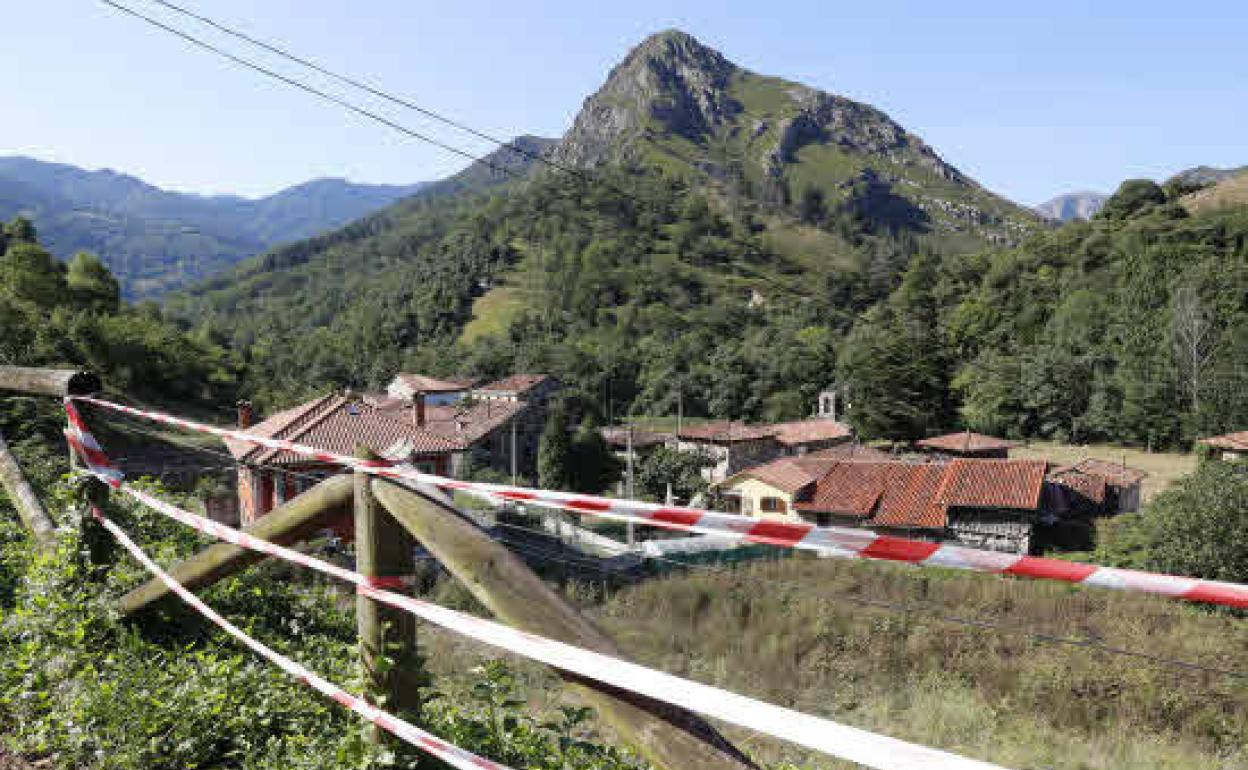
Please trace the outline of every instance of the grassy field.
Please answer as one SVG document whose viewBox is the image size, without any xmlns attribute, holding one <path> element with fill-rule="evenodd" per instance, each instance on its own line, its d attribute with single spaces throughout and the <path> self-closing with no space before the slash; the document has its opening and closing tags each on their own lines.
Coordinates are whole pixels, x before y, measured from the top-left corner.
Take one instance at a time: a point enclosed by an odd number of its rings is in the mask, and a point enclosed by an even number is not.
<svg viewBox="0 0 1248 770">
<path fill-rule="evenodd" d="M 1198 463 L 1196 455 L 1165 452 L 1147 452 L 1141 449 L 1104 445 L 1072 445 L 1047 442 L 1029 442 L 1027 446 L 1014 449 L 1011 453 L 1011 457 L 1045 459 L 1060 464 L 1072 464 L 1084 458 L 1094 458 L 1118 463 L 1124 462 L 1131 467 L 1148 473 L 1142 484 L 1142 496 L 1146 502 L 1182 477 L 1194 472 Z"/>
<path fill-rule="evenodd" d="M 883 564 L 795 558 L 655 579 L 585 608 L 638 662 L 817 715 L 1014 768 L 1057 770 L 1248 770 L 1248 679 L 1201 672 L 1081 645 L 1046 643 L 1027 636 L 1025 631 L 1091 642 L 1248 673 L 1248 620 L 1160 599 L 1070 586 Z M 809 770 L 850 767 L 731 727 L 725 731 L 771 767 L 786 761 Z M 483 652 L 442 635 L 429 639 L 436 679 L 451 690 Z M 517 662 L 534 707 L 548 710 L 565 698 L 549 673 Z M 940 615 L 999 623 L 1005 630 L 986 629 L 944 619 Z"/>
</svg>

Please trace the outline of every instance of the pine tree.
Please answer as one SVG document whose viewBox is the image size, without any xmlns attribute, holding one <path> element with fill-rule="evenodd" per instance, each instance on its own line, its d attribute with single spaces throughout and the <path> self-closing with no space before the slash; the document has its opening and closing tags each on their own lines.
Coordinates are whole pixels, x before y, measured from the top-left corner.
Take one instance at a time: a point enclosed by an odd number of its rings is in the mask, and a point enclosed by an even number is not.
<svg viewBox="0 0 1248 770">
<path fill-rule="evenodd" d="M 561 402 L 557 402 L 552 405 L 539 443 L 538 462 L 539 485 L 546 489 L 569 489 L 570 479 L 571 445 L 567 431 L 567 407 Z"/>
</svg>

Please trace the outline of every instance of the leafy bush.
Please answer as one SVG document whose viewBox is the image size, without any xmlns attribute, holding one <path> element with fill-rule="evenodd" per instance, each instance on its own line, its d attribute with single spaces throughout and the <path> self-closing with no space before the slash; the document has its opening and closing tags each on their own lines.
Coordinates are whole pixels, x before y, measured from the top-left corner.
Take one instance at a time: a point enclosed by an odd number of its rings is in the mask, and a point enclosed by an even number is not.
<svg viewBox="0 0 1248 770">
<path fill-rule="evenodd" d="M 1195 473 L 1159 495 L 1143 512 L 1124 527 L 1117 541 L 1136 542 L 1133 551 L 1144 554 L 1143 566 L 1153 570 L 1233 582 L 1248 582 L 1248 470 L 1228 463 L 1207 462 Z"/>
<path fill-rule="evenodd" d="M 95 570 L 83 556 L 84 539 L 70 522 L 53 553 L 37 555 L 7 509 L 0 505 L 0 661 L 0 733 L 7 748 L 25 756 L 47 758 L 50 767 L 80 770 L 170 770 L 216 768 L 345 770 L 358 767 L 417 766 L 418 754 L 407 746 L 381 753 L 364 741 L 358 719 L 280 672 L 179 604 L 134 622 L 120 620 L 111 602 L 122 592 L 147 579 L 144 569 L 122 552 L 112 568 Z M 528 715 L 506 666 L 493 662 L 465 698 L 431 691 L 422 715 L 404 715 L 468 749 L 521 767 L 620 770 L 639 766 L 619 751 L 592 742 L 588 711 L 571 710 L 549 723 Z M 257 638 L 356 692 L 362 688 L 350 601 L 331 586 L 302 580 L 286 565 L 268 564 L 223 581 L 205 592 L 205 600 Z M 168 565 L 205 545 L 193 531 L 119 498 L 112 500 L 109 512 L 155 560 Z M 73 495 L 63 483 L 53 492 L 52 510 L 67 511 Z"/>
</svg>

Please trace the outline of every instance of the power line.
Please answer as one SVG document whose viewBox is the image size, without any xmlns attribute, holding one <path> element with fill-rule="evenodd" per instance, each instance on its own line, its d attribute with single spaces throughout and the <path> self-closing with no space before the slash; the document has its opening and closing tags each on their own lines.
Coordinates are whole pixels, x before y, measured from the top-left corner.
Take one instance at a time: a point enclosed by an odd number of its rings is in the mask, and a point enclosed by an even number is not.
<svg viewBox="0 0 1248 770">
<path fill-rule="evenodd" d="M 517 178 L 525 178 L 510 169 L 429 136 L 337 96 L 253 62 L 193 35 L 112 0 L 99 0 L 104 4 L 175 36 L 190 44 L 271 78 L 308 93 L 409 136 L 475 162 L 483 164 L 498 172 Z"/>
<path fill-rule="evenodd" d="M 202 23 L 230 36 L 234 37 L 345 84 L 392 103 L 417 112 L 429 118 L 523 156 L 528 159 L 573 174 L 584 176 L 584 172 L 518 146 L 513 141 L 501 139 L 401 97 L 396 96 L 370 84 L 328 68 L 277 45 L 254 37 L 206 16 L 165 0 L 152 0 L 157 4 Z"/>
</svg>

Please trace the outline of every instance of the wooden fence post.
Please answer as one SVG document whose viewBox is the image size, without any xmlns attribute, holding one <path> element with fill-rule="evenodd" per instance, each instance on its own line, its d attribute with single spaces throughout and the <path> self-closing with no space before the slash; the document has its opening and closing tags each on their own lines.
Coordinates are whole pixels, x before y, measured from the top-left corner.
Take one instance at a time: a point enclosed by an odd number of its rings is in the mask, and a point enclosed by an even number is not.
<svg viewBox="0 0 1248 770">
<path fill-rule="evenodd" d="M 375 479 L 370 483 L 378 501 L 497 617 L 516 628 L 609 655 L 621 656 L 614 643 L 505 547 L 497 543 L 441 499 L 437 492 L 421 493 L 389 481 Z M 580 686 L 604 720 L 613 726 L 656 767 L 665 770 L 756 770 L 756 765 L 706 721 L 690 711 L 562 672 L 565 679 Z"/>
<path fill-rule="evenodd" d="M 50 544 L 55 536 L 55 525 L 23 472 L 17 459 L 12 453 L 2 434 L 0 434 L 0 481 L 26 527 L 31 531 L 37 544 L 42 548 Z"/>
<path fill-rule="evenodd" d="M 352 476 L 341 475 L 327 479 L 275 509 L 242 530 L 253 536 L 281 545 L 298 543 L 331 524 L 336 516 L 344 515 L 350 510 L 354 488 Z M 174 566 L 169 572 L 180 583 L 192 590 L 218 581 L 268 557 L 262 554 L 227 543 L 217 543 Z M 162 581 L 154 578 L 123 596 L 118 602 L 121 613 L 129 615 L 147 608 L 171 593 Z"/>
<path fill-rule="evenodd" d="M 71 395 L 88 395 L 100 391 L 101 383 L 97 376 L 89 372 L 75 369 L 35 368 L 0 366 L 0 390 L 8 390 L 31 395 L 40 395 L 60 397 Z"/>
<path fill-rule="evenodd" d="M 373 704 L 394 712 L 420 710 L 420 690 L 429 683 L 416 644 L 416 619 L 411 613 L 381 603 L 362 595 L 357 595 L 357 628 L 360 658 L 367 685 L 366 696 Z M 414 574 L 414 539 L 378 503 L 372 491 L 369 474 L 357 470 L 354 475 L 354 514 L 356 571 L 372 582 L 391 591 L 402 593 L 406 590 L 393 582 Z M 366 739 L 375 744 L 388 740 L 388 736 L 375 725 L 368 723 L 364 728 Z M 365 460 L 380 459 L 370 448 L 357 446 L 356 456 Z"/>
</svg>

